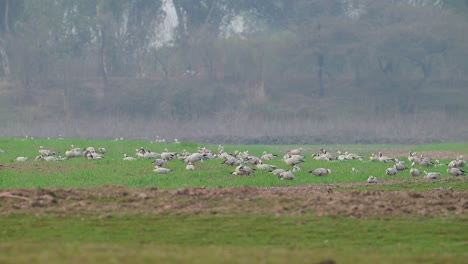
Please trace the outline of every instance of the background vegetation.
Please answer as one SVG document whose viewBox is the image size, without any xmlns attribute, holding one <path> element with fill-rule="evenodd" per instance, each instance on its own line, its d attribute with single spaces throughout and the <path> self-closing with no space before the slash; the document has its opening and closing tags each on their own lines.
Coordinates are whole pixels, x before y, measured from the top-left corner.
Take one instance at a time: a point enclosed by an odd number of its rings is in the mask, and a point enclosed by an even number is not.
<svg viewBox="0 0 468 264">
<path fill-rule="evenodd" d="M 119 137 L 151 139 L 157 136 L 209 142 L 254 143 L 370 143 L 414 143 L 468 140 L 468 79 L 468 41 L 465 32 L 468 27 L 468 7 L 465 0 L 384 0 L 240 1 L 212 0 L 189 1 L 181 0 L 121 0 L 105 1 L 83 0 L 0 0 L 0 136 L 31 135 L 45 137 L 65 136 L 87 138 Z"/>
</svg>

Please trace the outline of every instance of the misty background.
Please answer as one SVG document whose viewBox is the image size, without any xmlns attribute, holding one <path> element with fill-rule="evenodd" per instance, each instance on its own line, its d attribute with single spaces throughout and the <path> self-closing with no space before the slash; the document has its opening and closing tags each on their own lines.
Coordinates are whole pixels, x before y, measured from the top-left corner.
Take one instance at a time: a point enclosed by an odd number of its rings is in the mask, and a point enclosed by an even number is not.
<svg viewBox="0 0 468 264">
<path fill-rule="evenodd" d="M 462 0 L 133 0 L 0 0 L 0 137 L 36 137 L 156 139 L 221 143 L 307 144 L 338 143 L 419 143 L 454 141 L 468 141 L 468 1 Z"/>
</svg>

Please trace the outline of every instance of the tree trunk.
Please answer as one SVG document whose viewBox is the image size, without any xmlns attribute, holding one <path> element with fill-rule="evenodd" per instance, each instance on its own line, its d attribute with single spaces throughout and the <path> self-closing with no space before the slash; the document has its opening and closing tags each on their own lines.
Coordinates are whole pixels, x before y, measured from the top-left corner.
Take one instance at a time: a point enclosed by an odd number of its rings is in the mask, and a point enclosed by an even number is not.
<svg viewBox="0 0 468 264">
<path fill-rule="evenodd" d="M 323 71 L 324 59 L 322 54 L 319 54 L 318 57 L 318 73 L 319 91 L 319 96 L 322 97 L 325 95 L 325 91 L 323 81 Z"/>
<path fill-rule="evenodd" d="M 106 33 L 104 27 L 104 21 L 102 21 L 104 18 L 101 12 L 101 7 L 99 2 L 97 2 L 96 5 L 97 27 L 98 31 L 98 36 L 100 37 L 99 41 L 98 56 L 99 76 L 101 77 L 102 84 L 100 88 L 98 89 L 97 93 L 98 97 L 102 97 L 105 95 L 108 85 L 107 69 L 105 53 L 106 41 Z"/>
<path fill-rule="evenodd" d="M 11 74 L 9 59 L 7 51 L 9 45 L 8 45 L 10 37 L 9 15 L 10 7 L 10 2 L 9 0 L 5 0 L 4 19 L 3 23 L 4 29 L 4 39 L 0 38 L 0 65 L 2 69 L 3 75 L 7 77 Z"/>
<path fill-rule="evenodd" d="M 5 42 L 7 41 L 3 41 L 1 38 L 0 41 L 0 56 L 1 68 L 0 72 L 3 72 L 3 75 L 6 77 L 10 76 L 11 73 L 9 60 L 7 52 L 7 45 L 5 45 Z"/>
</svg>

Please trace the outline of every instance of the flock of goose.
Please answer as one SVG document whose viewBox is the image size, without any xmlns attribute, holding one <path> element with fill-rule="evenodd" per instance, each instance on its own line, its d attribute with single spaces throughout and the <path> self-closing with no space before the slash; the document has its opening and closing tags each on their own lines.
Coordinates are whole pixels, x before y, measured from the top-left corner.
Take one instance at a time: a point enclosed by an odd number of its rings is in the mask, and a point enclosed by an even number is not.
<svg viewBox="0 0 468 264">
<path fill-rule="evenodd" d="M 204 147 L 198 147 L 197 151 L 193 153 L 184 150 L 180 153 L 174 152 L 170 152 L 167 148 L 161 153 L 152 152 L 142 147 L 135 150 L 136 158 L 123 153 L 123 161 L 130 161 L 138 159 L 152 159 L 154 167 L 153 172 L 161 174 L 171 173 L 171 169 L 164 166 L 171 160 L 178 159 L 186 163 L 186 170 L 191 171 L 195 170 L 195 163 L 210 159 L 223 159 L 223 164 L 235 167 L 231 174 L 240 176 L 253 174 L 256 170 L 265 170 L 283 180 L 295 180 L 294 173 L 301 170 L 299 164 L 303 163 L 305 158 L 302 154 L 303 148 L 292 149 L 288 151 L 283 155 L 282 159 L 287 169 L 276 168 L 275 165 L 263 163 L 278 158 L 278 154 L 268 153 L 265 150 L 260 157 L 249 154 L 249 150 L 243 151 L 236 151 L 232 154 L 227 153 L 222 145 L 219 145 L 216 153 Z M 373 152 L 369 158 L 369 162 L 376 162 L 389 163 L 394 165 L 385 169 L 385 174 L 391 176 L 398 174 L 405 170 L 409 170 L 409 174 L 414 177 L 418 177 L 422 174 L 414 165 L 418 165 L 425 168 L 440 166 L 447 166 L 447 174 L 454 176 L 461 176 L 466 174 L 461 168 L 465 166 L 466 162 L 462 155 L 446 164 L 441 164 L 438 160 L 434 160 L 421 154 L 418 156 L 413 152 L 409 152 L 408 156 L 408 160 L 411 164 L 410 168 L 406 167 L 406 162 L 390 157 L 386 156 L 379 152 L 376 156 Z M 73 158 L 82 157 L 92 160 L 98 160 L 103 159 L 107 150 L 103 147 L 98 148 L 90 147 L 83 149 L 71 145 L 71 148 L 65 152 L 65 157 L 57 156 L 58 152 L 46 149 L 42 146 L 39 147 L 39 155 L 35 157 L 35 161 L 61 161 Z M 363 161 L 363 156 L 352 153 L 337 151 L 337 155 L 333 155 L 328 151 L 322 148 L 318 153 L 312 154 L 312 159 L 317 160 L 333 161 L 358 160 Z M 321 168 L 323 167 L 308 171 L 308 173 L 318 176 L 325 176 L 333 172 L 328 168 Z M 442 175 L 438 172 L 429 172 L 423 170 L 424 178 L 431 179 L 438 179 Z M 368 183 L 377 183 L 377 178 L 371 175 L 367 180 Z M 26 157 L 17 157 L 16 161 L 23 162 L 29 159 Z M 351 172 L 358 172 L 356 168 L 352 168 Z"/>
</svg>

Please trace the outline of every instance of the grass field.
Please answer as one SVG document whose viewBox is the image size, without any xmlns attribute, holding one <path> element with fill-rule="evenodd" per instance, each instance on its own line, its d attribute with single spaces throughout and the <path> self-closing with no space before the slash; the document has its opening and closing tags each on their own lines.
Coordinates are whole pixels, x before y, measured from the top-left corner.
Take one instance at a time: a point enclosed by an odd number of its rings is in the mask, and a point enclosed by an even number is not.
<svg viewBox="0 0 468 264">
<path fill-rule="evenodd" d="M 193 143 L 169 144 L 153 144 L 142 141 L 82 140 L 58 140 L 36 139 L 32 140 L 18 139 L 0 139 L 0 148 L 7 152 L 0 154 L 0 163 L 9 169 L 2 169 L 2 176 L 0 180 L 0 188 L 24 188 L 87 187 L 107 185 L 120 186 L 135 188 L 155 187 L 165 189 L 201 186 L 207 187 L 260 186 L 268 187 L 273 186 L 298 185 L 321 183 L 338 183 L 365 182 L 369 175 L 375 175 L 379 180 L 392 179 L 412 179 L 407 170 L 392 177 L 385 176 L 385 169 L 393 165 L 376 162 L 369 162 L 367 158 L 371 152 L 403 150 L 411 149 L 429 151 L 451 150 L 460 153 L 468 153 L 468 144 L 448 144 L 417 146 L 381 145 L 305 146 L 304 154 L 306 157 L 300 172 L 295 173 L 296 179 L 292 181 L 282 181 L 264 171 L 257 170 L 253 177 L 233 177 L 230 173 L 235 168 L 223 164 L 221 159 L 208 160 L 203 163 L 197 163 L 195 171 L 185 171 L 185 163 L 178 160 L 169 161 L 166 167 L 174 171 L 165 175 L 156 175 L 153 171 L 151 160 L 144 159 L 128 162 L 122 161 L 123 153 L 135 157 L 135 149 L 143 147 L 154 152 L 161 152 L 165 149 L 179 153 L 184 149 L 193 153 L 200 145 Z M 87 160 L 83 158 L 76 158 L 61 162 L 35 162 L 34 158 L 38 153 L 39 146 L 57 151 L 63 154 L 69 149 L 71 144 L 81 147 L 105 147 L 108 151 L 104 160 Z M 351 151 L 363 155 L 364 161 L 353 160 L 341 162 L 316 161 L 312 159 L 310 154 L 318 151 L 321 146 L 331 150 Z M 241 151 L 248 150 L 250 154 L 260 156 L 263 151 L 275 153 L 280 157 L 289 149 L 299 146 L 270 146 L 252 145 L 250 146 L 225 146 L 226 151 L 231 153 L 237 150 Z M 332 172 L 328 177 L 315 177 L 307 172 L 319 167 L 331 168 Z M 267 162 L 281 168 L 289 169 L 279 157 L 278 159 Z M 442 166 L 426 169 L 442 173 L 443 177 L 447 178 L 446 167 Z M 15 162 L 14 159 L 19 156 L 25 156 L 31 159 L 26 162 Z M 217 146 L 205 146 L 210 149 L 217 152 Z M 357 169 L 359 173 L 350 173 L 353 167 Z M 448 163 L 450 159 L 441 159 L 441 163 Z M 401 160 L 406 160 L 405 156 L 401 156 Z"/>
<path fill-rule="evenodd" d="M 384 174 L 389 164 L 369 162 L 367 158 L 371 152 L 400 153 L 403 161 L 408 150 L 448 156 L 440 162 L 446 163 L 460 154 L 468 155 L 468 143 L 439 144 L 415 146 L 391 145 L 347 145 L 303 146 L 306 159 L 293 181 L 282 181 L 264 171 L 257 170 L 254 175 L 242 177 L 230 175 L 233 167 L 221 164 L 221 160 L 215 159 L 195 164 L 196 171 L 185 171 L 185 163 L 178 160 L 169 161 L 166 167 L 174 171 L 164 175 L 154 174 L 151 160 L 141 159 L 129 163 L 122 160 L 123 153 L 135 156 L 135 149 L 143 147 L 154 152 L 162 152 L 166 147 L 169 151 L 180 152 L 184 149 L 193 153 L 200 145 L 194 143 L 164 144 L 141 141 L 29 139 L 0 138 L 0 149 L 5 150 L 0 157 L 0 263 L 128 263 L 316 263 L 327 260 L 343 263 L 467 263 L 468 257 L 467 213 L 468 180 L 451 180 L 446 171 L 446 166 L 433 167 L 428 170 L 441 172 L 443 180 L 431 182 L 417 182 L 405 171 L 391 177 Z M 376 190 L 387 192 L 420 192 L 422 195 L 399 196 L 398 207 L 413 206 L 400 199 L 435 198 L 426 204 L 442 207 L 444 213 L 417 215 L 416 210 L 403 214 L 379 214 L 368 217 L 353 217 L 341 214 L 322 216 L 317 211 L 307 210 L 303 213 L 292 212 L 286 207 L 297 208 L 314 201 L 308 193 L 304 193 L 305 198 L 292 206 L 296 198 L 289 198 L 281 193 L 273 197 L 239 197 L 240 191 L 228 197 L 222 193 L 211 199 L 209 192 L 204 196 L 192 196 L 188 194 L 182 197 L 172 194 L 158 198 L 159 192 L 152 198 L 135 202 L 131 195 L 115 197 L 99 190 L 106 186 L 120 186 L 136 191 L 156 187 L 161 190 L 203 186 L 209 188 L 244 186 L 264 187 L 310 185 L 337 184 L 331 194 L 322 194 L 320 199 L 338 199 L 342 193 L 353 197 L 349 190 L 378 198 L 381 194 L 372 192 Z M 76 158 L 60 162 L 34 162 L 40 146 L 58 151 L 63 155 L 71 144 L 80 147 L 105 147 L 108 151 L 104 160 L 89 160 Z M 33 202 L 32 198 L 9 194 L 16 189 L 76 188 L 94 191 L 88 198 L 62 197 L 66 191 L 38 195 L 39 199 L 58 198 L 47 204 Z M 322 146 L 333 152 L 337 150 L 354 152 L 365 156 L 363 161 L 326 162 L 312 160 L 310 154 L 318 151 Z M 225 145 L 226 152 L 249 150 L 250 154 L 259 156 L 264 151 L 275 153 L 280 157 L 288 150 L 299 146 L 263 146 L 259 145 L 233 146 Z M 218 211 L 204 210 L 187 213 L 178 209 L 177 204 L 188 207 L 200 205 L 217 207 Z M 306 172 L 317 167 L 329 167 L 333 173 L 325 177 L 316 177 Z M 441 202 L 453 196 L 447 188 L 458 194 L 454 208 Z M 364 184 L 369 175 L 376 175 L 380 182 L 376 185 Z M 235 203 L 240 210 L 224 212 L 218 209 L 233 205 L 228 203 Z M 279 157 L 270 163 L 280 168 L 288 168 Z M 23 163 L 14 161 L 17 156 L 26 156 L 31 159 Z M 176 208 L 159 211 L 166 201 Z M 282 210 L 256 210 L 262 207 L 278 207 Z M 429 195 L 430 190 L 443 189 L 439 199 L 438 193 Z M 217 152 L 217 146 L 204 146 Z M 372 205 L 359 210 L 373 210 Z M 359 169 L 357 173 L 350 172 L 352 167 Z M 126 192 L 117 188 L 114 192 Z"/>
</svg>

